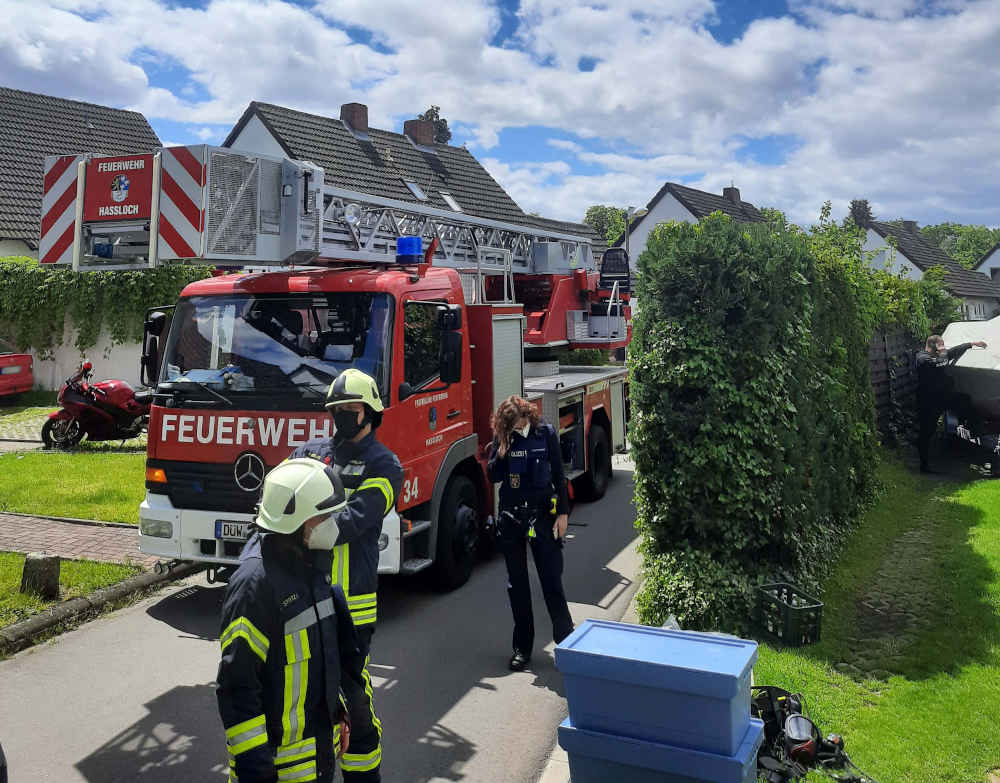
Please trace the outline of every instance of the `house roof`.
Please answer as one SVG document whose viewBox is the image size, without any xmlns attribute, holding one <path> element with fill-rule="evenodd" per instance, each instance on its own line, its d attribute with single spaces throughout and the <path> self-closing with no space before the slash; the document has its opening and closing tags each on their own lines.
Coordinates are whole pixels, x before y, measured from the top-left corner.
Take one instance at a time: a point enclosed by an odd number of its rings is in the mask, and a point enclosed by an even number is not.
<svg viewBox="0 0 1000 783">
<path fill-rule="evenodd" d="M 922 272 L 934 266 L 943 266 L 947 270 L 943 282 L 948 291 L 957 297 L 975 297 L 1000 298 L 1000 286 L 981 273 L 967 269 L 949 256 L 940 248 L 928 240 L 915 228 L 915 224 L 908 225 L 873 221 L 867 225 L 884 239 L 890 236 L 895 238 L 898 250 L 903 255 Z"/>
<path fill-rule="evenodd" d="M 666 182 L 646 206 L 647 213 L 632 220 L 629 229 L 629 233 L 633 232 L 652 211 L 662 198 L 668 193 L 674 196 L 696 219 L 701 219 L 716 211 L 720 211 L 741 222 L 764 222 L 765 218 L 753 204 L 741 200 L 738 204 L 723 196 L 706 192 L 675 183 Z M 624 241 L 624 233 L 612 244 L 619 247 Z"/>
<path fill-rule="evenodd" d="M 404 135 L 369 127 L 366 140 L 357 138 L 340 119 L 311 114 L 267 103 L 252 102 L 222 145 L 230 146 L 250 119 L 256 115 L 292 159 L 310 161 L 322 167 L 327 184 L 376 196 L 414 203 L 424 203 L 439 209 L 452 210 L 440 193 L 448 192 L 465 213 L 485 218 L 525 224 L 528 217 L 472 154 L 464 147 L 436 144 L 431 148 L 418 148 Z M 429 198 L 422 202 L 413 195 L 403 179 L 413 180 Z M 579 233 L 583 230 L 581 224 L 564 224 L 568 230 Z"/>
<path fill-rule="evenodd" d="M 153 151 L 162 145 L 143 115 L 139 113 L 0 87 L 0 239 L 23 240 L 32 250 L 37 248 L 39 238 L 44 159 L 47 155 L 92 152 L 102 154 L 124 154 Z"/>
</svg>

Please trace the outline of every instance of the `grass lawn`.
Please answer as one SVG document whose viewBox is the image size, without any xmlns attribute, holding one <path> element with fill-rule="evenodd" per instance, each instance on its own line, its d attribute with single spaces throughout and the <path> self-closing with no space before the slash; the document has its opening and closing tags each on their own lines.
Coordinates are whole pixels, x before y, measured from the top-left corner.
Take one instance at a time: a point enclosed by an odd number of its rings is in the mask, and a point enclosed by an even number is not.
<svg viewBox="0 0 1000 783">
<path fill-rule="evenodd" d="M 842 733 L 852 760 L 879 781 L 983 783 L 990 769 L 1000 766 L 1000 593 L 1000 481 L 929 481 L 888 459 L 879 470 L 887 491 L 854 534 L 826 587 L 821 643 L 806 648 L 779 650 L 762 644 L 754 675 L 757 684 L 772 684 L 803 693 L 814 720 L 824 732 Z"/>
<path fill-rule="evenodd" d="M 24 554 L 0 552 L 0 628 L 8 626 L 42 610 L 56 602 L 46 601 L 36 596 L 19 592 Z M 99 588 L 122 581 L 140 571 L 137 567 L 88 561 L 77 561 L 65 560 L 61 562 L 60 577 L 61 600 L 85 595 Z"/>
<path fill-rule="evenodd" d="M 35 451 L 31 452 L 0 454 L 0 511 L 71 517 L 138 524 L 138 507 L 145 494 L 144 472 L 145 453 L 141 451 L 100 451 L 96 449 L 69 453 Z"/>
</svg>

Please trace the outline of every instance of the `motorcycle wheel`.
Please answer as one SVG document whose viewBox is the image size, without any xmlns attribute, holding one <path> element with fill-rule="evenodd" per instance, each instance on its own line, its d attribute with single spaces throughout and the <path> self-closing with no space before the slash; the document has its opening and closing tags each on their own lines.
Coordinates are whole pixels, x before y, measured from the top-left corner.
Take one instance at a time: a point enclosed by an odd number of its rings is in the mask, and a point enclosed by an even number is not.
<svg viewBox="0 0 1000 783">
<path fill-rule="evenodd" d="M 44 424 L 41 433 L 41 438 L 46 448 L 72 449 L 81 442 L 84 434 L 78 419 L 49 419 Z"/>
</svg>

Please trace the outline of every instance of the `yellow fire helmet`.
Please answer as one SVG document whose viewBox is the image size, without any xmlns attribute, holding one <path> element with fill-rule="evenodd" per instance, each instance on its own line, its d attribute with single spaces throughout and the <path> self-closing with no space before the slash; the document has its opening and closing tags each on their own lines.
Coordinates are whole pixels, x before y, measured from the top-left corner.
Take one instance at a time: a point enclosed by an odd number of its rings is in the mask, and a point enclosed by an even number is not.
<svg viewBox="0 0 1000 783">
<path fill-rule="evenodd" d="M 381 413 L 384 409 L 375 380 L 365 373 L 355 368 L 350 368 L 341 372 L 332 383 L 327 393 L 325 406 L 328 410 L 338 405 L 353 402 L 361 402 L 367 405 L 376 413 Z"/>
<path fill-rule="evenodd" d="M 255 522 L 257 526 L 267 531 L 284 534 L 294 533 L 309 519 L 322 514 L 332 514 L 346 506 L 346 497 L 341 480 L 332 468 L 312 458 L 296 458 L 283 462 L 270 471 L 264 479 L 262 497 Z"/>
</svg>

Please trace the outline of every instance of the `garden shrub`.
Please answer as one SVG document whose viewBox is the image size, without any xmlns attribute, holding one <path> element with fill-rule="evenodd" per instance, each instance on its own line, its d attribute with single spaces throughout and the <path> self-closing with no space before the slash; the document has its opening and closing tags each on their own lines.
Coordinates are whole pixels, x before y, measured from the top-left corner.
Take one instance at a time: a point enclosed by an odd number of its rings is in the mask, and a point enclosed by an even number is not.
<svg viewBox="0 0 1000 783">
<path fill-rule="evenodd" d="M 645 582 L 638 601 L 642 621 L 659 624 L 672 612 L 684 627 L 742 631 L 749 625 L 754 584 L 786 578 L 815 593 L 861 509 L 874 495 L 877 435 L 868 361 L 873 331 L 889 323 L 922 331 L 950 305 L 938 281 L 897 281 L 868 269 L 862 234 L 851 222 L 841 227 L 829 221 L 829 204 L 809 235 L 772 214 L 764 224 L 741 224 L 717 212 L 697 224 L 669 223 L 654 228 L 638 261 L 638 308 L 630 351 L 632 417 L 630 438 L 636 469 L 637 526 L 642 536 Z"/>
</svg>

